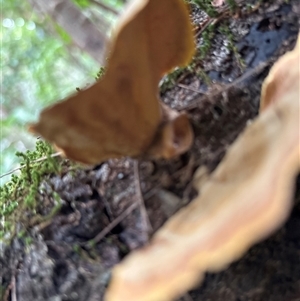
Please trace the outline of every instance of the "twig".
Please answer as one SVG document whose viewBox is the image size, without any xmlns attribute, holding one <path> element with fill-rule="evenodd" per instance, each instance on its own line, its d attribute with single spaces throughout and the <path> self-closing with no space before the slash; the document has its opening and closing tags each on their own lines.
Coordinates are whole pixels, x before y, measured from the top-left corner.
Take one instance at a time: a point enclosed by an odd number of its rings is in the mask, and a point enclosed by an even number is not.
<svg viewBox="0 0 300 301">
<path fill-rule="evenodd" d="M 140 206 L 140 202 L 135 202 L 131 205 L 116 218 L 108 225 L 97 235 L 96 234 L 95 238 L 91 240 L 95 243 L 99 243 L 107 234 L 121 222 L 131 213 L 138 207 Z M 146 195 L 147 195 L 147 198 L 152 196 L 155 191 L 155 189 L 151 189 Z M 86 247 L 86 242 L 85 242 L 80 245 L 85 245 Z"/>
<path fill-rule="evenodd" d="M 203 22 L 202 26 L 198 32 L 197 32 L 195 36 L 196 38 L 200 36 L 203 31 L 210 25 L 212 24 L 213 25 L 217 24 L 222 18 L 226 16 L 229 10 L 229 6 L 227 3 L 226 5 L 218 9 L 217 10 L 217 11 L 219 15 L 215 18 L 210 18 Z M 241 2 L 236 0 L 238 5 Z"/>
<path fill-rule="evenodd" d="M 135 179 L 136 193 L 138 201 L 138 203 L 140 207 L 140 211 L 143 225 L 146 230 L 148 234 L 153 230 L 151 224 L 146 210 L 142 193 L 141 189 L 139 171 L 139 164 L 138 160 L 135 160 L 134 163 L 134 173 Z"/>
<path fill-rule="evenodd" d="M 9 284 L 5 291 L 3 298 L 3 301 L 8 301 L 9 293 L 11 289 L 11 282 L 10 285 Z"/>
<path fill-rule="evenodd" d="M 9 295 L 11 296 L 10 300 L 13 301 L 17 301 L 16 294 L 16 285 L 15 276 L 14 274 L 11 278 L 11 279 L 10 283 L 6 289 L 2 300 L 4 301 L 8 301 L 9 299 Z"/>
<path fill-rule="evenodd" d="M 197 89 L 195 89 L 192 87 L 191 87 L 178 83 L 177 86 L 184 89 L 200 94 L 206 94 L 206 93 L 201 91 Z"/>
<path fill-rule="evenodd" d="M 228 4 L 224 4 L 226 5 L 223 5 L 219 7 L 216 9 L 218 12 L 219 13 L 223 13 L 228 11 L 229 9 L 230 11 L 230 6 Z M 244 2 L 244 0 L 235 0 L 235 4 L 238 6 Z"/>
<path fill-rule="evenodd" d="M 103 201 L 108 215 L 110 222 L 112 219 L 113 215 L 110 204 L 109 203 L 106 198 L 103 198 Z"/>
<path fill-rule="evenodd" d="M 231 88 L 239 84 L 245 80 L 246 79 L 254 75 L 263 71 L 274 59 L 273 58 L 269 60 L 248 71 L 231 83 L 216 91 L 210 94 L 207 94 L 199 98 L 198 98 L 191 103 L 184 107 L 179 109 L 180 110 L 190 110 L 195 108 L 199 106 L 197 105 L 206 99 L 214 97 L 221 94 L 225 92 Z"/>
<path fill-rule="evenodd" d="M 16 286 L 16 281 L 15 276 L 12 277 L 12 281 L 11 296 L 11 301 L 17 301 Z"/>
<path fill-rule="evenodd" d="M 212 18 L 207 19 L 205 22 L 203 22 L 202 26 L 201 26 L 199 31 L 195 34 L 195 38 L 198 38 L 209 25 L 212 24 L 212 23 L 214 19 Z"/>
<path fill-rule="evenodd" d="M 25 166 L 26 168 L 26 165 L 22 165 L 18 167 L 0 176 L 0 179 L 13 173 L 24 168 Z M 45 157 L 42 157 L 36 160 L 30 162 L 29 164 L 37 163 L 45 160 L 49 157 L 47 156 L 43 156 Z M 60 152 L 56 152 L 58 153 L 51 154 L 50 157 L 52 158 L 57 157 L 63 154 Z"/>
<path fill-rule="evenodd" d="M 98 243 L 114 228 L 124 219 L 135 209 L 140 205 L 136 202 L 131 205 L 124 211 L 115 219 L 107 226 L 93 239 L 91 240 L 95 243 Z M 84 245 L 86 244 L 85 242 Z"/>
</svg>

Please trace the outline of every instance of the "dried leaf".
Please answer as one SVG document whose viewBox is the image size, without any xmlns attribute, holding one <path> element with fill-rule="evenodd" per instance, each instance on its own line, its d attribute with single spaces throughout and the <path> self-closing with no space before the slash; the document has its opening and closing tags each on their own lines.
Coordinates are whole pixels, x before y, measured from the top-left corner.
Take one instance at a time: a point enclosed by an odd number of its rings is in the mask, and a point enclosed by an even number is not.
<svg viewBox="0 0 300 301">
<path fill-rule="evenodd" d="M 137 0 L 132 2 L 122 17 L 109 50 L 109 60 L 105 75 L 99 82 L 64 101 L 44 110 L 41 114 L 39 122 L 29 127 L 31 131 L 41 135 L 46 139 L 55 144 L 58 149 L 62 150 L 67 157 L 84 163 L 95 164 L 110 158 L 118 158 L 124 156 L 137 156 L 150 154 L 156 157 L 167 157 L 171 155 L 177 155 L 189 148 L 192 141 L 192 132 L 186 115 L 180 115 L 170 120 L 166 120 L 163 108 L 158 98 L 158 83 L 162 75 L 176 66 L 188 64 L 194 52 L 194 43 L 191 25 L 186 4 L 181 0 Z M 178 137 L 177 123 L 182 124 L 185 128 L 180 131 L 179 135 L 188 135 Z M 166 145 L 167 149 L 157 145 L 159 141 Z M 178 148 L 177 139 L 180 143 Z"/>
<path fill-rule="evenodd" d="M 203 277 L 206 271 L 218 271 L 243 255 L 249 247 L 268 236 L 285 221 L 291 209 L 295 177 L 300 169 L 299 99 L 300 95 L 299 82 L 300 73 L 299 62 L 299 52 L 300 48 L 298 39 L 298 46 L 291 52 L 286 54 L 275 64 L 265 82 L 262 93 L 262 103 L 271 104 L 244 132 L 234 143 L 217 169 L 201 187 L 201 195 L 172 217 L 154 236 L 150 245 L 129 255 L 124 261 L 113 270 L 111 283 L 105 301 L 166 301 L 179 296 L 196 285 Z"/>
</svg>

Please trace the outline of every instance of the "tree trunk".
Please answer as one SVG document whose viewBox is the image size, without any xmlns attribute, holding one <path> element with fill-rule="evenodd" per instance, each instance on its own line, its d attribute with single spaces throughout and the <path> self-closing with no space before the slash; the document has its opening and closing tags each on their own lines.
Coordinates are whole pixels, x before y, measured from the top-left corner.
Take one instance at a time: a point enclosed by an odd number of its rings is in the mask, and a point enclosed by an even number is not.
<svg viewBox="0 0 300 301">
<path fill-rule="evenodd" d="M 108 30 L 108 25 L 104 21 L 96 26 L 91 20 L 87 17 L 69 0 L 49 0 L 45 1 L 33 0 L 28 0 L 36 10 L 44 14 L 48 15 L 70 35 L 73 40 L 81 49 L 85 51 L 101 65 L 104 65 L 104 51 L 107 37 L 106 33 Z"/>
</svg>

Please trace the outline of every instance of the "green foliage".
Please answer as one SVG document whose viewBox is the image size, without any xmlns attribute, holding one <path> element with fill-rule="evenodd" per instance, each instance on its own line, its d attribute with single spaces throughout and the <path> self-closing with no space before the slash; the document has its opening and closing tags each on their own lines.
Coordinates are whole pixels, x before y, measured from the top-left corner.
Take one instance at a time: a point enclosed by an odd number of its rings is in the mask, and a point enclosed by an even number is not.
<svg viewBox="0 0 300 301">
<path fill-rule="evenodd" d="M 61 28 L 43 15 L 36 15 L 27 1 L 18 0 L 6 1 L 1 0 L 1 8 L 3 17 L 0 24 L 1 28 L 0 34 L 1 54 L 0 64 L 2 79 L 0 93 L 0 102 L 1 106 L 0 113 L 0 149 L 1 153 L 0 160 L 0 175 L 17 166 L 18 158 L 13 154 L 17 151 L 23 152 L 27 149 L 34 149 L 35 139 L 27 133 L 26 124 L 33 121 L 37 118 L 39 112 L 46 106 L 75 92 L 75 85 L 84 86 L 90 77 L 94 77 L 98 68 L 94 61 L 87 55 L 83 53 L 71 43 L 69 35 Z"/>
<path fill-rule="evenodd" d="M 21 165 L 24 167 L 20 169 L 20 175 L 18 176 L 13 174 L 10 181 L 0 187 L 0 215 L 2 219 L 0 222 L 0 240 L 14 235 L 15 227 L 17 222 L 26 224 L 26 217 L 30 215 L 27 210 L 34 213 L 38 204 L 37 202 L 40 191 L 40 185 L 45 176 L 49 176 L 50 174 L 59 172 L 59 168 L 58 159 L 52 157 L 53 149 L 48 143 L 41 141 L 36 141 L 36 149 L 33 151 L 26 151 L 26 153 L 18 152 L 16 154 L 21 160 Z"/>
<path fill-rule="evenodd" d="M 51 146 L 44 142 L 38 141 L 34 149 L 34 138 L 26 132 L 26 124 L 33 121 L 44 107 L 56 100 L 62 99 L 68 95 L 75 92 L 75 85 L 85 86 L 91 77 L 101 78 L 104 73 L 104 68 L 99 69 L 93 60 L 74 45 L 65 30 L 56 24 L 46 16 L 35 14 L 29 2 L 20 0 L 8 1 L 0 0 L 3 17 L 0 24 L 1 59 L 0 64 L 2 75 L 0 98 L 1 107 L 0 112 L 0 175 L 10 170 L 19 163 L 24 166 L 20 171 L 20 175 L 12 175 L 10 181 L 3 185 L 6 178 L 1 178 L 0 199 L 0 240 L 12 238 L 16 233 L 26 239 L 26 227 L 34 217 L 36 222 L 48 218 L 37 214 L 41 197 L 41 184 L 50 174 L 59 172 L 59 166 L 56 159 L 51 157 L 52 151 Z M 90 0 L 73 0 L 77 5 L 94 17 L 105 17 L 109 22 L 116 19 L 116 15 L 105 11 L 100 11 L 100 6 L 92 6 Z M 60 207 L 60 197 L 53 192 L 51 196 L 47 193 L 52 199 L 53 204 L 49 216 L 56 214 Z M 118 9 L 122 7 L 124 1 L 116 0 L 103 0 L 104 3 Z M 38 160 L 43 156 L 45 160 Z M 17 156 L 13 155 L 17 150 Z"/>
<path fill-rule="evenodd" d="M 56 31 L 59 35 L 64 43 L 66 44 L 70 44 L 72 42 L 72 38 L 70 36 L 62 27 L 57 24 L 54 24 Z"/>
<path fill-rule="evenodd" d="M 78 7 L 82 8 L 86 8 L 90 6 L 90 1 L 88 0 L 73 0 L 73 1 Z"/>
<path fill-rule="evenodd" d="M 116 0 L 71 0 L 74 4 L 88 15 L 92 16 L 93 21 L 97 24 L 97 19 L 101 19 L 103 21 L 107 22 L 108 24 L 112 24 L 116 22 L 117 18 L 117 14 L 116 12 L 120 11 L 124 4 L 124 1 Z M 105 9 L 105 7 L 107 7 L 111 8 L 114 12 L 113 12 L 109 9 Z"/>
<path fill-rule="evenodd" d="M 103 2 L 105 4 L 115 8 L 121 8 L 124 4 L 124 2 L 119 0 L 101 0 L 101 2 Z M 72 0 L 78 7 L 82 8 L 86 8 L 91 6 L 92 2 L 93 1 L 87 0 Z M 97 3 L 97 0 L 95 0 L 94 3 Z"/>
</svg>

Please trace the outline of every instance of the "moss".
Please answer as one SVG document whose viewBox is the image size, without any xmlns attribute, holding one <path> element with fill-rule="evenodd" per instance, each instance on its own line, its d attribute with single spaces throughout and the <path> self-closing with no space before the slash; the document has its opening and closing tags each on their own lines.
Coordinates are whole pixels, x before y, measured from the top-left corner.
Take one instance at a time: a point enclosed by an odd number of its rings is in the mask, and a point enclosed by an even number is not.
<svg viewBox="0 0 300 301">
<path fill-rule="evenodd" d="M 219 14 L 218 13 L 212 5 L 212 0 L 192 0 L 191 3 L 193 3 L 198 6 L 201 10 L 205 11 L 209 17 L 215 17 Z"/>
<path fill-rule="evenodd" d="M 236 0 L 226 0 L 226 2 L 227 2 L 229 7 L 232 13 L 233 12 L 234 12 L 238 6 L 236 2 L 234 1 Z"/>
<path fill-rule="evenodd" d="M 179 68 L 173 69 L 175 70 L 164 77 L 160 84 L 160 92 L 163 93 L 172 88 L 176 85 L 176 83 L 181 76 L 186 73 L 195 73 L 202 79 L 203 79 L 206 84 L 210 84 L 210 80 L 209 78 L 201 67 L 202 66 L 202 62 L 208 54 L 212 44 L 212 41 L 215 35 L 215 25 L 211 24 L 203 31 L 201 36 L 203 41 L 201 45 L 197 49 L 196 53 L 193 58 L 189 65 L 183 68 Z"/>
<path fill-rule="evenodd" d="M 18 226 L 18 236 L 31 241 L 28 237 L 26 239 L 27 232 L 26 227 L 45 222 L 52 218 L 61 209 L 60 196 L 55 192 L 49 193 L 48 191 L 46 196 L 52 198 L 53 203 L 50 212 L 46 215 L 37 214 L 39 196 L 43 193 L 40 183 L 51 175 L 59 173 L 61 169 L 59 159 L 52 156 L 53 152 L 52 146 L 46 142 L 38 140 L 34 151 L 18 152 L 16 154 L 21 160 L 20 175 L 12 175 L 11 180 L 0 188 L 0 241 L 9 240 L 17 234 L 16 225 L 22 225 L 20 230 Z M 95 78 L 97 81 L 101 79 L 105 73 L 105 68 L 101 67 Z M 68 171 L 73 172 L 71 171 L 80 168 L 75 163 L 68 167 Z M 82 89 L 76 88 L 77 92 Z"/>
<path fill-rule="evenodd" d="M 200 59 L 204 59 L 207 55 L 211 47 L 213 39 L 215 35 L 215 26 L 212 24 L 210 24 L 203 32 L 202 34 L 203 42 L 198 51 L 199 53 Z"/>
<path fill-rule="evenodd" d="M 80 255 L 81 247 L 81 246 L 75 243 L 72 245 L 72 246 L 74 253 L 77 253 L 75 254 Z"/>
<path fill-rule="evenodd" d="M 227 23 L 223 23 L 220 27 L 219 25 L 219 31 L 226 36 L 229 42 L 229 50 L 234 54 L 236 61 L 237 61 L 240 68 L 242 71 L 245 67 L 245 63 L 242 58 L 234 42 L 234 37 Z"/>
<path fill-rule="evenodd" d="M 9 182 L 0 187 L 0 215 L 2 218 L 0 225 L 0 240 L 9 239 L 13 237 L 16 233 L 16 226 L 21 225 L 18 235 L 22 236 L 27 232 L 22 228 L 28 224 L 30 217 L 34 216 L 36 213 L 38 205 L 39 196 L 42 192 L 40 185 L 46 176 L 60 172 L 59 159 L 52 157 L 53 151 L 52 147 L 46 142 L 39 140 L 36 144 L 36 149 L 32 151 L 27 151 L 24 153 L 19 152 L 15 154 L 21 159 L 20 175 L 13 174 Z"/>
<path fill-rule="evenodd" d="M 98 81 L 102 78 L 105 73 L 106 70 L 105 67 L 100 67 L 100 69 L 96 75 L 96 78 L 94 78 Z"/>
<path fill-rule="evenodd" d="M 178 68 L 180 67 L 176 68 L 172 72 L 168 74 L 161 80 L 160 85 L 160 92 L 163 93 L 169 89 L 173 88 L 175 85 L 180 76 L 183 74 L 186 68 Z"/>
</svg>

